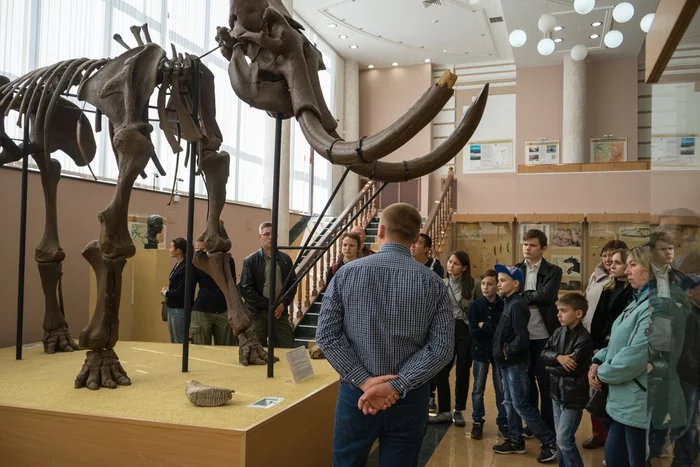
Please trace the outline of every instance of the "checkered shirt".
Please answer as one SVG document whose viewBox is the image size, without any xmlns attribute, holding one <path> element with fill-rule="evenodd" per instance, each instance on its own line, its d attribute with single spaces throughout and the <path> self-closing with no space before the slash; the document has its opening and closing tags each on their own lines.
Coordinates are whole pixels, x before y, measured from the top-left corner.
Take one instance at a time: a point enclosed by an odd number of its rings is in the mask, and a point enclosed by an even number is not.
<svg viewBox="0 0 700 467">
<path fill-rule="evenodd" d="M 451 360 L 454 347 L 454 322 L 449 295 L 444 283 L 433 271 L 412 259 L 408 248 L 394 243 L 388 243 L 376 254 L 350 262 L 338 271 L 327 287 L 320 312 L 316 336 L 316 340 L 326 358 L 341 376 L 341 380 L 358 387 L 371 377 L 391 374 L 398 375 L 398 379 L 391 381 L 391 386 L 401 395 L 424 384 Z"/>
</svg>

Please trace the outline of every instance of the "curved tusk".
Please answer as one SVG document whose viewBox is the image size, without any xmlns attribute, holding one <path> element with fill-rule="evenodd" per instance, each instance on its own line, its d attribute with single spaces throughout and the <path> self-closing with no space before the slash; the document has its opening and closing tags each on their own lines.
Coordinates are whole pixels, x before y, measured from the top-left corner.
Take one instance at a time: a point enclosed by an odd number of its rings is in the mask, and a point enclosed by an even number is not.
<svg viewBox="0 0 700 467">
<path fill-rule="evenodd" d="M 463 117 L 456 129 L 442 144 L 426 155 L 409 161 L 392 163 L 386 162 L 377 162 L 353 166 L 349 169 L 360 175 L 374 180 L 388 182 L 401 182 L 421 177 L 430 173 L 447 163 L 461 151 L 469 140 L 480 123 L 487 102 L 489 85 L 487 83 Z"/>
<path fill-rule="evenodd" d="M 433 120 L 452 96 L 454 92 L 452 88 L 456 82 L 457 76 L 446 70 L 442 77 L 437 84 L 429 88 L 411 109 L 385 130 L 357 142 L 336 141 L 324 129 L 317 115 L 309 110 L 302 110 L 298 117 L 298 121 L 306 139 L 313 148 L 317 152 L 334 164 L 347 165 L 373 162 L 391 153 L 402 146 Z M 361 143 L 361 150 L 357 149 Z"/>
</svg>

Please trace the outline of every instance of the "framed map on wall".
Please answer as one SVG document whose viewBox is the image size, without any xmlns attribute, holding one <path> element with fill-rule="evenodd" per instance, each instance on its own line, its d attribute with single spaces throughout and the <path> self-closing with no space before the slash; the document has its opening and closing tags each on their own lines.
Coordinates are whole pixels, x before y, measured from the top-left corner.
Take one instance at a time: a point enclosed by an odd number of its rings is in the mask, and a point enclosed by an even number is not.
<svg viewBox="0 0 700 467">
<path fill-rule="evenodd" d="M 627 137 L 606 137 L 604 138 L 594 138 L 590 140 L 591 163 L 610 163 L 627 161 Z"/>
</svg>

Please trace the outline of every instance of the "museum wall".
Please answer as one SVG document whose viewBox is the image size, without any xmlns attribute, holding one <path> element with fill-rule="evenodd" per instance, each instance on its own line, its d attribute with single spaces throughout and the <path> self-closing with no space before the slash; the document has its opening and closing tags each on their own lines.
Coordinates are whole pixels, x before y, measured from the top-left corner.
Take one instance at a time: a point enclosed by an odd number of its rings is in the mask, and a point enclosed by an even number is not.
<svg viewBox="0 0 700 467">
<path fill-rule="evenodd" d="M 114 185 L 63 177 L 59 185 L 58 206 L 59 232 L 62 246 L 66 254 L 63 269 L 63 286 L 66 317 L 75 340 L 88 320 L 89 266 L 80 253 L 89 241 L 97 238 L 99 233 L 98 212 L 106 207 L 114 192 Z M 0 218 L 4 219 L 4 228 L 0 230 L 0 243 L 6 246 L 7 257 L 0 265 L 0 293 L 3 305 L 0 315 L 0 347 L 15 345 L 17 283 L 17 256 L 18 246 L 21 172 L 17 169 L 1 168 L 0 175 L 3 199 L 0 205 Z M 39 277 L 33 255 L 44 229 L 44 205 L 39 175 L 31 172 L 29 178 L 25 296 L 24 343 L 37 342 L 42 338 L 43 298 Z M 260 223 L 270 218 L 269 210 L 236 204 L 226 204 L 221 217 L 233 244 L 231 251 L 236 263 L 238 276 L 245 256 L 259 247 L 257 228 Z M 136 189 L 132 194 L 129 213 L 135 215 L 161 214 L 167 221 L 167 241 L 186 236 L 187 198 L 183 196 L 178 203 L 167 206 L 168 194 Z M 195 236 L 203 231 L 207 208 L 206 200 L 197 199 L 195 205 Z M 300 215 L 290 214 L 290 226 L 299 221 Z M 160 313 L 160 310 L 143 310 L 143 312 Z M 163 285 L 167 285 L 167 275 L 163 280 Z"/>
</svg>

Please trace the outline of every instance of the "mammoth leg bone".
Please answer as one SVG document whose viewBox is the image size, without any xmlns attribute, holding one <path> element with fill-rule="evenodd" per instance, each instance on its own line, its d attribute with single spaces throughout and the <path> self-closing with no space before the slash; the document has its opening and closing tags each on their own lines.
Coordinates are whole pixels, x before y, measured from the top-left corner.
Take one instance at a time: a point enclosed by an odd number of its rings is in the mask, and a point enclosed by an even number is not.
<svg viewBox="0 0 700 467">
<path fill-rule="evenodd" d="M 119 173 L 115 193 L 109 205 L 98 215 L 101 226 L 100 238 L 89 243 L 82 253 L 95 272 L 97 280 L 97 301 L 95 310 L 87 327 L 81 332 L 79 342 L 81 348 L 89 349 L 85 363 L 75 382 L 76 389 L 86 386 L 91 389 L 102 387 L 115 388 L 119 385 L 127 385 L 131 382 L 123 370 L 113 349 L 118 339 L 119 310 L 122 281 L 122 272 L 127 259 L 135 255 L 135 248 L 128 231 L 127 218 L 130 196 L 135 179 L 145 168 L 154 149 L 146 134 L 143 124 L 123 124 L 114 131 L 110 122 L 110 129 L 113 134 L 112 141 L 118 163 Z"/>
<path fill-rule="evenodd" d="M 45 230 L 42 238 L 35 252 L 35 259 L 38 267 L 45 300 L 45 313 L 43 325 L 44 335 L 42 339 L 45 353 L 52 354 L 56 352 L 71 352 L 79 348 L 72 340 L 64 314 L 61 288 L 62 264 L 65 254 L 59 242 L 57 219 L 57 186 L 60 180 L 61 172 L 61 165 L 56 159 L 50 159 L 48 165 L 43 151 L 33 154 L 33 158 L 39 169 L 45 198 Z"/>
<path fill-rule="evenodd" d="M 230 158 L 229 154 L 223 151 L 219 152 L 207 149 L 203 149 L 199 159 L 201 169 L 204 174 L 208 196 L 208 210 L 206 224 L 206 229 L 202 237 L 204 243 L 208 252 L 228 252 L 231 247 L 231 242 L 223 230 L 220 225 L 220 215 L 225 204 L 226 194 L 226 185 L 229 175 L 229 166 Z M 222 291 L 227 290 L 222 287 Z"/>
</svg>

